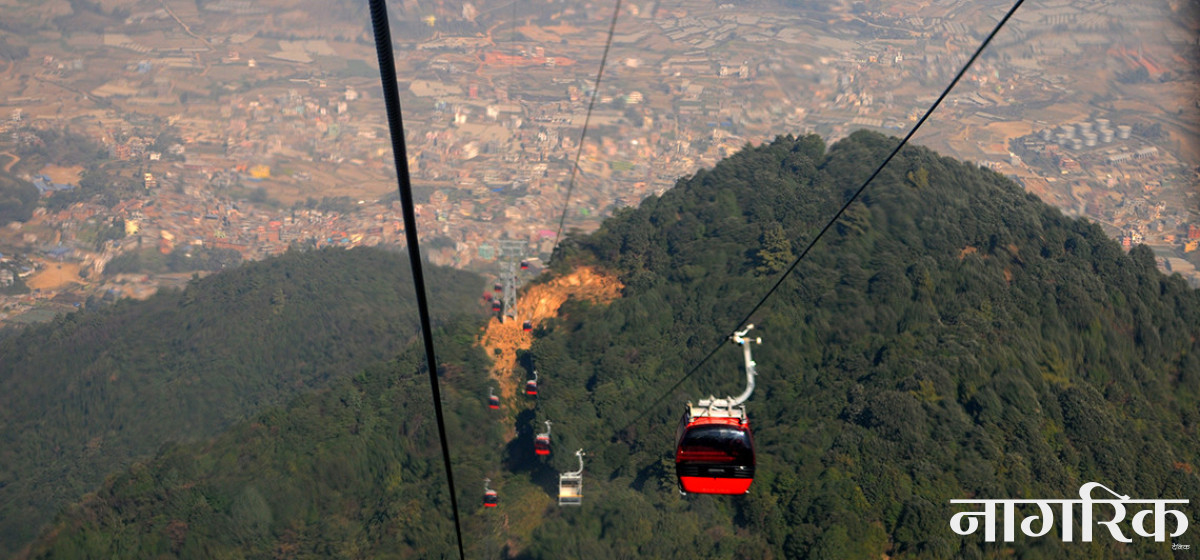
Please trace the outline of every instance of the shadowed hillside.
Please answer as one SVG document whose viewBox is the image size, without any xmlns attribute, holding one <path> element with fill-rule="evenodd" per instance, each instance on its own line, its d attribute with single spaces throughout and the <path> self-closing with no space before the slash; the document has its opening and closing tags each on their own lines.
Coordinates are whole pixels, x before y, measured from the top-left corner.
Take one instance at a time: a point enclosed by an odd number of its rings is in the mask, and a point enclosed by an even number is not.
<svg viewBox="0 0 1200 560">
<path fill-rule="evenodd" d="M 163 443 L 210 436 L 264 407 L 279 404 L 397 354 L 419 330 L 407 257 L 372 248 L 291 253 L 191 282 L 185 290 L 162 292 L 146 301 L 120 301 L 113 307 L 74 313 L 0 342 L 0 525 L 0 556 L 29 540 L 57 509 L 97 486 L 108 472 L 127 467 L 133 459 L 154 453 Z M 435 267 L 430 273 L 435 318 L 441 322 L 453 313 L 477 312 L 476 296 L 483 280 L 469 273 Z"/>
</svg>

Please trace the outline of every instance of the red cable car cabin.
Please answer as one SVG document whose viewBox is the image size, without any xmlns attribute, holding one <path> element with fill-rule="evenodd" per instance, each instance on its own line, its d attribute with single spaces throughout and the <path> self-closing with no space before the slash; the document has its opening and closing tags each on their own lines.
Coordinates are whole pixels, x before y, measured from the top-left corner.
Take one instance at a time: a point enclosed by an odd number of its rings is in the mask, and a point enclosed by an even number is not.
<svg viewBox="0 0 1200 560">
<path fill-rule="evenodd" d="M 731 336 L 731 340 L 743 348 L 747 380 L 746 390 L 736 397 L 700 399 L 698 406 L 688 403 L 677 432 L 675 454 L 677 475 L 681 492 L 708 494 L 743 494 L 748 492 L 753 480 L 756 462 L 751 430 L 743 403 L 749 398 L 755 388 L 756 364 L 752 358 L 750 339 L 744 337 L 754 326 L 750 324 Z M 760 344 L 761 339 L 753 339 Z"/>
<path fill-rule="evenodd" d="M 500 312 L 501 310 L 501 302 L 498 300 L 494 300 L 492 303 L 492 310 L 495 312 Z"/>
<path fill-rule="evenodd" d="M 499 396 L 493 394 L 491 386 L 490 388 L 489 386 L 488 405 L 490 409 L 499 409 Z"/>
<path fill-rule="evenodd" d="M 494 292 L 499 293 L 503 292 L 503 285 L 499 283 L 495 283 L 493 288 Z"/>
<path fill-rule="evenodd" d="M 538 379 L 537 371 L 534 371 L 534 378 L 527 381 L 526 385 L 525 390 L 526 395 L 531 396 L 536 396 L 538 393 L 537 377 Z"/>
<path fill-rule="evenodd" d="M 484 485 L 485 493 L 483 499 L 483 504 L 485 508 L 493 508 L 497 506 L 499 501 L 497 492 L 489 488 L 490 480 L 485 478 L 484 481 Z"/>
<path fill-rule="evenodd" d="M 525 321 L 523 324 L 523 328 L 524 332 L 531 332 L 533 327 L 533 325 L 531 321 Z"/>
<path fill-rule="evenodd" d="M 551 421 L 547 420 L 545 423 L 547 427 L 547 432 L 536 434 L 534 444 L 535 454 L 542 456 L 550 455 L 550 447 Z"/>
<path fill-rule="evenodd" d="M 756 462 L 750 427 L 743 408 L 716 409 L 709 407 L 696 407 L 689 404 L 687 413 L 682 417 L 677 434 L 676 458 L 676 472 L 682 492 L 704 494 L 743 494 L 748 492 L 753 480 Z"/>
<path fill-rule="evenodd" d="M 521 261 L 520 265 L 520 269 L 522 270 L 526 270 L 530 267 L 528 261 Z"/>
</svg>

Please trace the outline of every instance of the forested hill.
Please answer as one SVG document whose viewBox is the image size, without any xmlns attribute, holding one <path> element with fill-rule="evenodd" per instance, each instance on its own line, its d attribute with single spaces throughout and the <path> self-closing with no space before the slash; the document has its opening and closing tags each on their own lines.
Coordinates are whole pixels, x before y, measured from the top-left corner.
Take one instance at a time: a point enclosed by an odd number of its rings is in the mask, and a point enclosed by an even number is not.
<svg viewBox="0 0 1200 560">
<path fill-rule="evenodd" d="M 470 345 L 474 330 L 461 327 L 440 333 L 448 419 L 470 558 L 512 556 L 523 558 L 1000 558 L 1172 558 L 1171 544 L 1133 536 L 1133 544 L 1119 546 L 1099 527 L 1093 543 L 1064 543 L 1055 535 L 986 546 L 980 534 L 960 538 L 949 529 L 951 499 L 1072 498 L 1091 480 L 1137 498 L 1190 499 L 1191 530 L 1173 542 L 1200 548 L 1195 500 L 1200 494 L 1200 296 L 1177 277 L 1163 277 L 1144 247 L 1126 255 L 1093 224 L 1066 218 L 993 172 L 907 147 L 756 315 L 758 388 L 747 405 L 759 453 L 756 479 L 747 497 L 678 496 L 671 458 L 674 433 L 685 400 L 741 390 L 740 352 L 729 344 L 664 402 L 620 432 L 727 334 L 898 140 L 861 131 L 827 149 L 818 137 L 786 138 L 748 149 L 607 221 L 598 232 L 564 243 L 559 265 L 591 264 L 617 272 L 626 286 L 623 297 L 605 306 L 569 301 L 558 318 L 538 326 L 533 347 L 523 360 L 540 370 L 540 395 L 491 413 L 482 404 L 487 382 Z M 198 556 L 425 557 L 446 551 L 448 511 L 435 451 L 404 440 L 430 441 L 427 396 L 364 387 L 406 383 L 420 372 L 412 358 L 391 370 L 369 370 L 349 385 L 240 424 L 208 445 L 180 446 L 109 480 L 98 494 L 64 514 L 31 552 L 37 557 Z M 574 450 L 587 451 L 582 508 L 553 506 L 557 473 L 575 468 Z M 541 460 L 531 452 L 533 434 L 547 418 L 554 422 L 551 457 Z M 479 502 L 484 475 L 501 494 L 500 507 L 486 511 Z M 501 432 L 515 425 L 517 437 L 501 448 Z"/>
<path fill-rule="evenodd" d="M 407 256 L 375 249 L 294 252 L 190 282 L 183 291 L 163 291 L 146 301 L 121 300 L 111 307 L 74 313 L 0 341 L 0 519 L 0 558 L 32 539 L 40 525 L 50 520 L 58 509 L 98 486 L 107 474 L 155 452 L 163 443 L 208 437 L 268 406 L 279 404 L 400 353 L 419 330 Z M 436 267 L 429 271 L 435 319 L 443 321 L 452 314 L 479 312 L 478 291 L 485 281 L 470 273 Z"/>
<path fill-rule="evenodd" d="M 33 184 L 18 178 L 6 172 L 0 166 L 0 225 L 6 225 L 12 221 L 26 221 L 31 217 L 33 210 L 37 205 L 39 194 L 37 189 Z M 6 158 L 15 156 L 5 155 Z"/>
<path fill-rule="evenodd" d="M 20 557 L 53 558 L 365 558 L 451 558 L 457 556 L 445 477 L 421 346 L 415 343 L 396 360 L 367 367 L 357 375 L 333 381 L 329 390 L 301 396 L 285 407 L 272 408 L 205 443 L 165 447 L 155 458 L 110 477 L 99 491 L 63 512 L 53 528 Z M 476 322 L 460 322 L 435 331 L 444 360 L 442 373 L 451 386 L 444 394 L 450 438 L 455 442 L 476 441 L 493 450 L 502 444 L 502 429 L 478 403 L 488 362 L 475 343 Z M 465 493 L 477 498 L 481 457 L 462 457 L 456 476 Z M 489 531 L 477 520 L 466 520 L 474 535 L 484 535 Z M 461 502 L 470 510 L 478 509 L 477 499 Z"/>
</svg>

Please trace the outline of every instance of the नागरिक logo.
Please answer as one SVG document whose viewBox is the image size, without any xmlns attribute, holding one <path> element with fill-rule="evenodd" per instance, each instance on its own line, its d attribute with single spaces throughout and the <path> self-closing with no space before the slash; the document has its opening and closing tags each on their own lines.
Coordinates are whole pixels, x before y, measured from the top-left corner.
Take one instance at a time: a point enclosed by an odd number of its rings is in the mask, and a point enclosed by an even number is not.
<svg viewBox="0 0 1200 560">
<path fill-rule="evenodd" d="M 1152 504 L 1151 508 L 1138 511 L 1130 520 L 1133 532 L 1140 536 L 1160 542 L 1183 535 L 1189 527 L 1188 516 L 1181 511 L 1167 508 L 1167 504 L 1189 504 L 1189 499 L 1135 500 L 1126 495 L 1121 495 L 1098 482 L 1089 482 L 1080 487 L 1078 499 L 950 500 L 951 504 L 983 505 L 983 511 L 968 511 L 956 513 L 950 520 L 950 527 L 956 534 L 964 536 L 976 533 L 982 520 L 985 542 L 996 542 L 997 504 L 1002 505 L 1003 542 L 1014 542 L 1019 504 L 1037 504 L 1039 514 L 1030 516 L 1022 515 L 1021 532 L 1029 537 L 1041 537 L 1047 535 L 1055 525 L 1053 504 L 1062 505 L 1062 542 L 1074 542 L 1075 505 L 1080 505 L 1081 542 L 1091 542 L 1095 525 L 1105 525 L 1113 538 L 1120 542 L 1131 543 L 1133 538 L 1126 537 L 1118 525 L 1126 518 L 1126 504 Z M 1113 507 L 1113 517 L 1107 521 L 1094 519 L 1094 505 L 1107 505 Z M 1092 499 L 1091 494 L 1095 488 L 1102 488 L 1118 499 Z M 1167 517 L 1175 519 L 1176 530 L 1167 535 Z M 1041 520 L 1040 530 L 1034 531 L 1033 524 Z M 1146 529 L 1148 519 L 1152 522 L 1152 530 Z M 1176 545 L 1183 548 L 1190 545 Z"/>
</svg>

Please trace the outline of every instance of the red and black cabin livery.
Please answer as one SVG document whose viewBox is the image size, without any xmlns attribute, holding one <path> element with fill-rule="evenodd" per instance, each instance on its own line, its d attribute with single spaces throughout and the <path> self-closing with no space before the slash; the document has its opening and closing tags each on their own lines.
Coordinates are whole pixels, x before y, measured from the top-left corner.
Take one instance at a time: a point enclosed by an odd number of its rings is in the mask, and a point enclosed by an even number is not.
<svg viewBox="0 0 1200 560">
<path fill-rule="evenodd" d="M 538 375 L 535 369 L 533 379 L 527 380 L 525 388 L 525 394 L 529 396 L 537 396 L 538 392 L 538 381 L 537 383 Z"/>
<path fill-rule="evenodd" d="M 753 481 L 756 463 L 751 429 L 743 411 L 736 409 L 737 417 L 698 415 L 686 414 L 681 420 L 676 439 L 676 472 L 681 490 L 686 493 L 711 494 L 744 494 L 748 491 Z M 688 407 L 693 410 L 700 407 Z"/>
<path fill-rule="evenodd" d="M 534 444 L 535 454 L 541 456 L 546 456 L 550 454 L 550 447 L 551 421 L 547 420 L 545 422 L 547 428 L 546 432 L 538 434 L 535 437 Z"/>
<path fill-rule="evenodd" d="M 675 462 L 680 491 L 684 493 L 715 494 L 743 494 L 748 492 L 755 474 L 756 462 L 752 433 L 744 405 L 755 389 L 756 364 L 752 358 L 751 342 L 761 343 L 761 338 L 749 339 L 745 336 L 754 326 L 750 324 L 729 338 L 743 349 L 747 382 L 745 390 L 735 397 L 701 399 L 697 405 L 688 403 L 676 434 Z"/>
<path fill-rule="evenodd" d="M 489 488 L 490 479 L 484 478 L 484 487 L 485 491 L 483 499 L 483 504 L 485 508 L 493 508 L 497 507 L 499 500 L 497 492 Z"/>
</svg>

